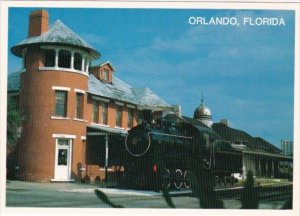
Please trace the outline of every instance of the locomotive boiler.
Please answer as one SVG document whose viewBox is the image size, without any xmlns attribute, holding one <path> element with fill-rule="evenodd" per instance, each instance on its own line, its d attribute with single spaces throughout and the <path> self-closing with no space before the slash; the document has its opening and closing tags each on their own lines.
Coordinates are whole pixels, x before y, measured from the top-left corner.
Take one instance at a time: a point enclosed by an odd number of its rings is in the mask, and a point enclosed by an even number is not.
<svg viewBox="0 0 300 216">
<path fill-rule="evenodd" d="M 212 172 L 216 180 L 229 180 L 231 174 L 241 172 L 242 160 L 241 154 L 232 148 L 228 142 L 222 141 L 218 135 L 211 129 L 205 126 L 177 116 L 173 114 L 169 114 L 161 118 L 157 119 L 155 123 L 142 123 L 130 129 L 125 140 L 125 145 L 127 152 L 125 157 L 124 174 L 125 184 L 131 188 L 148 189 L 159 189 L 164 184 L 167 188 L 172 187 L 176 189 L 191 187 L 190 177 L 193 164 L 191 164 L 191 157 L 197 157 L 200 165 Z"/>
</svg>

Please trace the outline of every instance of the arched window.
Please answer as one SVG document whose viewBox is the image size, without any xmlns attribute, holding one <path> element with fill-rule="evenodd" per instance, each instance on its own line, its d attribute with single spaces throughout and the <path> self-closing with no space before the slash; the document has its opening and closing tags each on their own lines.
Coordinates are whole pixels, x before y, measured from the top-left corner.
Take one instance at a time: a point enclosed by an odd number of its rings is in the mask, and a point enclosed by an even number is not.
<svg viewBox="0 0 300 216">
<path fill-rule="evenodd" d="M 60 50 L 59 53 L 58 63 L 58 67 L 66 68 L 70 68 L 71 66 L 71 52 L 66 50 Z"/>
<path fill-rule="evenodd" d="M 82 68 L 82 55 L 79 53 L 75 52 L 74 55 L 74 69 L 79 70 L 83 69 Z"/>
</svg>

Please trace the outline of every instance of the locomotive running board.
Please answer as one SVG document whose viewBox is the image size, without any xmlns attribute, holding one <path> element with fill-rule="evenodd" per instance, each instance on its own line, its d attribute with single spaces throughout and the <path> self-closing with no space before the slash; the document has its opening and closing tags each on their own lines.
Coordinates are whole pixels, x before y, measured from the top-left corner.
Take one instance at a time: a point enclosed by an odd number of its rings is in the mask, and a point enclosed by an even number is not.
<svg viewBox="0 0 300 216">
<path fill-rule="evenodd" d="M 193 137 L 181 136 L 168 134 L 155 132 L 150 132 L 147 134 L 153 134 L 165 136 L 176 137 L 180 138 L 193 139 Z"/>
</svg>

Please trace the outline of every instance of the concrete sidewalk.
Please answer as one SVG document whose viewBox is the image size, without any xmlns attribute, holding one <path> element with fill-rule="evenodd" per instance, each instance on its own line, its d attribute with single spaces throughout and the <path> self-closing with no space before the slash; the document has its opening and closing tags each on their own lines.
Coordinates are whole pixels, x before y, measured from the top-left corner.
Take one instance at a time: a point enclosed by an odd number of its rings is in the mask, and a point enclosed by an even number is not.
<svg viewBox="0 0 300 216">
<path fill-rule="evenodd" d="M 111 186 L 110 184 L 102 182 L 100 183 L 90 183 L 70 182 L 29 182 L 13 180 L 14 181 L 8 180 L 6 182 L 6 189 L 15 190 L 58 190 L 68 190 L 73 191 L 71 190 L 86 189 L 106 188 Z"/>
<path fill-rule="evenodd" d="M 11 191 L 50 191 L 63 192 L 86 193 L 94 193 L 94 189 L 98 189 L 108 195 L 115 195 L 126 196 L 130 195 L 137 196 L 160 196 L 163 194 L 160 192 L 142 190 L 122 189 L 114 187 L 111 187 L 111 184 L 105 182 L 88 184 L 76 182 L 69 183 L 61 182 L 35 182 L 13 181 L 7 181 L 6 190 Z M 169 193 L 175 196 L 182 195 L 188 195 L 192 193 L 189 191 L 186 190 L 182 191 L 173 191 Z"/>
</svg>

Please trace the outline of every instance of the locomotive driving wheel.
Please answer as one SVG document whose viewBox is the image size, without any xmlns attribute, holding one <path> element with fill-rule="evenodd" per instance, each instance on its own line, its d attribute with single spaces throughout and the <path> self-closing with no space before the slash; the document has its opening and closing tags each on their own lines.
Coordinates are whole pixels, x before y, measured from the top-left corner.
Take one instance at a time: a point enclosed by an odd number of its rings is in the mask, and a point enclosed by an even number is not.
<svg viewBox="0 0 300 216">
<path fill-rule="evenodd" d="M 183 174 L 181 170 L 180 169 L 176 169 L 174 177 L 175 177 L 174 181 L 174 185 L 176 189 L 180 189 L 182 187 L 183 183 L 182 178 L 183 180 Z"/>
<path fill-rule="evenodd" d="M 191 172 L 187 170 L 184 172 L 184 184 L 185 188 L 189 189 L 191 186 Z"/>
</svg>

